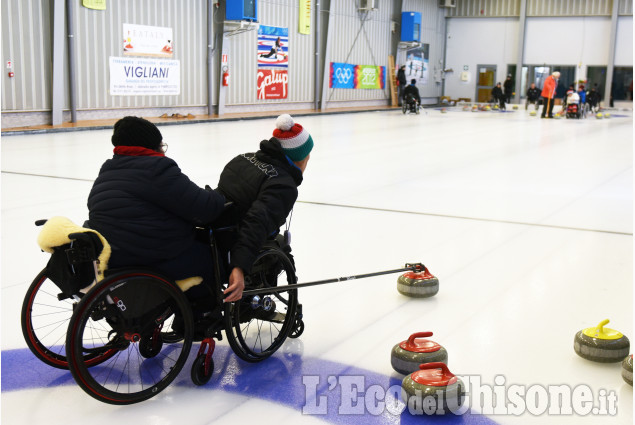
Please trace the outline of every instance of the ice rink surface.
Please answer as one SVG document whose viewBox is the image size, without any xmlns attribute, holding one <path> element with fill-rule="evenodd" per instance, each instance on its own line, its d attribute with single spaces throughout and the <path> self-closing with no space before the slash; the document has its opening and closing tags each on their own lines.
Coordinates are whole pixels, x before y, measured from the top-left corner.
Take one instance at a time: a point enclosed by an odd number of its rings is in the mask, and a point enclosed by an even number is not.
<svg viewBox="0 0 635 425">
<path fill-rule="evenodd" d="M 2 137 L 2 269 L 1 274 L 2 424 L 48 423 L 70 425 L 128 423 L 141 425 L 374 423 L 631 424 L 633 419 L 633 389 L 620 378 L 621 364 L 597 364 L 578 357 L 573 350 L 574 333 L 609 318 L 611 327 L 633 338 L 633 113 L 613 110 L 611 119 L 543 120 L 521 111 L 471 113 L 452 108 L 445 114 L 430 108 L 420 115 L 404 115 L 399 111 L 297 117 L 316 142 L 291 220 L 292 244 L 300 282 L 399 268 L 406 262 L 423 262 L 440 281 L 440 293 L 429 299 L 409 299 L 396 292 L 398 274 L 300 289 L 306 328 L 300 339 L 290 340 L 271 358 L 259 364 L 247 364 L 232 354 L 225 340 L 218 345 L 214 378 L 201 388 L 189 380 L 189 363 L 170 387 L 149 401 L 129 406 L 107 406 L 86 395 L 74 382 L 69 372 L 47 367 L 28 351 L 20 330 L 20 308 L 27 287 L 49 258 L 37 248 L 35 220 L 61 214 L 80 224 L 87 217 L 86 198 L 102 162 L 112 155 L 111 129 Z M 479 396 L 469 400 L 472 414 L 428 418 L 390 412 L 383 396 L 403 378 L 390 368 L 391 347 L 418 331 L 428 331 L 448 350 L 450 371 L 480 383 Z M 216 185 L 222 166 L 237 154 L 256 150 L 259 141 L 272 135 L 274 119 L 160 126 L 171 156 L 195 183 Z M 487 391 L 516 396 L 514 404 L 502 399 L 492 413 Z M 554 385 L 564 391 L 565 397 L 551 397 Z M 582 385 L 590 389 L 580 398 Z"/>
</svg>

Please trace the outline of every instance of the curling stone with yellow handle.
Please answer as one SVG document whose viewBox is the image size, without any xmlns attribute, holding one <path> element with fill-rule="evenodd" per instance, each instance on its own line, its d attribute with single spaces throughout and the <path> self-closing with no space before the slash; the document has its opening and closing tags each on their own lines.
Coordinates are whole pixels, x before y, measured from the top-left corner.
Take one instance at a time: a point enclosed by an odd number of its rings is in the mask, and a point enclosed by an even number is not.
<svg viewBox="0 0 635 425">
<path fill-rule="evenodd" d="M 604 363 L 619 362 L 623 360 L 630 352 L 630 344 L 628 338 L 618 331 L 603 327 L 610 322 L 606 319 L 599 323 L 597 327 L 588 328 L 580 331 L 575 335 L 574 344 L 574 350 L 580 356 L 588 360 Z"/>
<path fill-rule="evenodd" d="M 425 413 L 432 414 L 448 413 L 452 411 L 456 412 L 463 403 L 465 398 L 466 390 L 465 384 L 460 379 L 450 372 L 445 363 L 435 362 L 420 365 L 419 370 L 405 377 L 402 382 L 402 389 L 401 393 L 403 401 L 409 406 L 424 406 Z"/>
<path fill-rule="evenodd" d="M 419 370 L 419 366 L 426 363 L 437 362 L 447 363 L 448 357 L 446 349 L 439 344 L 433 341 L 424 338 L 432 336 L 433 332 L 419 332 L 411 335 L 407 340 L 395 345 L 391 352 L 391 364 L 394 370 L 402 374 L 406 375 Z"/>
</svg>

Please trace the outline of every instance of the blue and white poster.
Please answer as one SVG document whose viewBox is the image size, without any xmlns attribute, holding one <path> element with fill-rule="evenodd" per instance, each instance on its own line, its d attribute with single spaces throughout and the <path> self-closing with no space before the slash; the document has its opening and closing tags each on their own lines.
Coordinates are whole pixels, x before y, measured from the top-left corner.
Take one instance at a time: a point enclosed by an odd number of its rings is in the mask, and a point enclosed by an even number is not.
<svg viewBox="0 0 635 425">
<path fill-rule="evenodd" d="M 258 29 L 258 67 L 283 68 L 288 68 L 289 35 L 288 28 L 266 26 L 260 25 Z"/>
<path fill-rule="evenodd" d="M 353 89 L 356 87 L 355 80 L 356 76 L 355 69 L 355 65 L 344 63 L 331 62 L 330 69 L 329 87 L 334 88 Z"/>
</svg>

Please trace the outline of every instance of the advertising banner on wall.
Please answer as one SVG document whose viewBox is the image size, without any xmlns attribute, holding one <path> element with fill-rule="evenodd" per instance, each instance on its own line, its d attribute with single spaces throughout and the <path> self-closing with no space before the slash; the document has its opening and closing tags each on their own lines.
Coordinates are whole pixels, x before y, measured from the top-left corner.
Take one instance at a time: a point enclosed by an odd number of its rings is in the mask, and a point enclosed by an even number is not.
<svg viewBox="0 0 635 425">
<path fill-rule="evenodd" d="M 303 34 L 310 35 L 311 17 L 311 0 L 299 0 L 299 26 L 298 33 Z"/>
<path fill-rule="evenodd" d="M 343 63 L 331 62 L 330 69 L 329 88 L 359 89 L 384 89 L 386 80 L 385 67 L 381 66 L 361 65 L 355 65 Z"/>
<path fill-rule="evenodd" d="M 281 68 L 288 68 L 289 37 L 287 28 L 276 27 L 260 25 L 258 29 L 258 44 L 257 48 L 258 54 L 258 67 Z"/>
<path fill-rule="evenodd" d="M 365 65 L 359 65 L 355 67 L 356 75 L 356 88 L 361 89 L 383 89 L 385 86 L 385 67 Z"/>
<path fill-rule="evenodd" d="M 127 24 L 123 24 L 123 52 L 124 56 L 140 56 L 163 57 L 171 58 L 173 55 L 173 37 L 172 28 Z"/>
<path fill-rule="evenodd" d="M 406 56 L 405 71 L 408 84 L 411 79 L 417 79 L 417 84 L 421 84 L 424 85 L 428 83 L 429 55 L 429 44 L 423 44 L 421 47 L 408 50 Z"/>
<path fill-rule="evenodd" d="M 180 61 L 163 59 L 142 58 L 110 57 L 110 95 L 180 95 Z"/>
<path fill-rule="evenodd" d="M 106 0 L 82 0 L 82 5 L 87 8 L 98 10 L 106 10 Z"/>
<path fill-rule="evenodd" d="M 257 75 L 258 99 L 287 99 L 288 78 L 288 74 L 287 70 L 263 69 L 259 69 Z"/>
<path fill-rule="evenodd" d="M 329 87 L 332 88 L 355 89 L 355 66 L 351 64 L 331 62 L 330 67 L 330 72 Z"/>
</svg>

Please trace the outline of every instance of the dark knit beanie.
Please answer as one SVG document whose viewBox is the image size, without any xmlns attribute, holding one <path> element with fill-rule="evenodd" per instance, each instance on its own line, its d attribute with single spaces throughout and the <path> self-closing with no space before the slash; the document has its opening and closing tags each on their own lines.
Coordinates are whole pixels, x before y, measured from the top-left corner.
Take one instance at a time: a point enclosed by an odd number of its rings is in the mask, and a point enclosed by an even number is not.
<svg viewBox="0 0 635 425">
<path fill-rule="evenodd" d="M 142 118 L 132 116 L 128 116 L 121 119 L 115 123 L 111 141 L 114 146 L 138 146 L 146 148 L 159 151 L 162 140 L 162 136 L 158 128 L 152 123 Z"/>
</svg>

